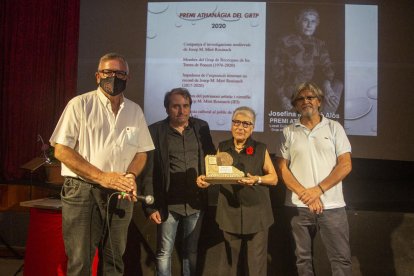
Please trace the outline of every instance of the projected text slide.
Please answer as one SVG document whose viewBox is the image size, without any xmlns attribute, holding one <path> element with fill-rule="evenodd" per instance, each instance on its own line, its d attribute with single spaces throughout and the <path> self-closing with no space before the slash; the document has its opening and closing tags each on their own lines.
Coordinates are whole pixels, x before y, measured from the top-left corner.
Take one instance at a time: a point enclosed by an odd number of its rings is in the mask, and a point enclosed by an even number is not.
<svg viewBox="0 0 414 276">
<path fill-rule="evenodd" d="M 231 115 L 234 109 L 243 105 L 251 107 L 257 112 L 255 131 L 263 131 L 264 89 L 266 13 L 266 3 L 236 2 L 171 2 L 169 3 L 148 3 L 148 12 L 147 53 L 145 81 L 145 110 L 147 121 L 151 123 L 166 117 L 158 111 L 163 108 L 163 97 L 166 92 L 176 87 L 183 87 L 188 89 L 193 97 L 192 115 L 208 121 L 212 130 L 229 130 L 231 125 Z"/>
</svg>

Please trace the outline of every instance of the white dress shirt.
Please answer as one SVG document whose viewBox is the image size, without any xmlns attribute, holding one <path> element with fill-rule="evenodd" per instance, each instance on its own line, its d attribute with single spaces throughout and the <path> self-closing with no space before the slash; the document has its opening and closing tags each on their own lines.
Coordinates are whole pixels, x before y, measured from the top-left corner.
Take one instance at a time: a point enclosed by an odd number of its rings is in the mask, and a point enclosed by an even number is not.
<svg viewBox="0 0 414 276">
<path fill-rule="evenodd" d="M 116 115 L 112 112 L 110 100 L 102 93 L 102 92 L 98 89 L 78 96 L 70 100 L 62 114 L 58 123 L 50 139 L 51 145 L 61 144 L 69 147 L 75 150 L 86 160 L 101 170 L 108 172 L 125 172 L 136 153 L 149 151 L 155 149 L 141 107 L 137 104 L 123 97 L 118 113 Z M 76 177 L 78 176 L 62 163 L 62 175 Z"/>
</svg>

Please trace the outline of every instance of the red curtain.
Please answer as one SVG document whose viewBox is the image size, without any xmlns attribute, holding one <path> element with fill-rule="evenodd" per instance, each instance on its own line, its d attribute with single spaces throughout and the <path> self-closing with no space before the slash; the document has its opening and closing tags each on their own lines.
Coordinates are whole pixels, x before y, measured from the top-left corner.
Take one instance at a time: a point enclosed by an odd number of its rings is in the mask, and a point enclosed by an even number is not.
<svg viewBox="0 0 414 276">
<path fill-rule="evenodd" d="M 80 0 L 0 0 L 0 52 L 1 56 L 0 69 L 1 108 L 0 113 L 1 133 L 0 131 L 1 166 L 0 176 L 2 180 L 16 180 L 21 178 L 23 172 L 19 167 L 33 158 L 41 155 L 41 143 L 37 142 L 38 133 L 47 142 L 61 113 L 69 99 L 76 95 L 77 66 Z"/>
</svg>

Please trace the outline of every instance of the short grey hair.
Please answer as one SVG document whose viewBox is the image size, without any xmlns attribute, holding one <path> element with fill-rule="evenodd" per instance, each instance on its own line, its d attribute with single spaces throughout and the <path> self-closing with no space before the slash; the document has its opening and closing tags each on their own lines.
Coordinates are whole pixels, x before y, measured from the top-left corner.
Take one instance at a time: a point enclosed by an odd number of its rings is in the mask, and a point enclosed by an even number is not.
<svg viewBox="0 0 414 276">
<path fill-rule="evenodd" d="M 232 119 L 234 119 L 235 116 L 240 113 L 241 114 L 246 115 L 252 118 L 253 124 L 255 124 L 256 117 L 256 113 L 255 112 L 252 108 L 246 106 L 242 106 L 237 108 L 233 111 Z"/>
<path fill-rule="evenodd" d="M 125 65 L 127 69 L 127 73 L 129 73 L 129 67 L 128 63 L 126 59 L 123 55 L 117 53 L 111 52 L 113 53 L 108 53 L 102 56 L 99 61 L 98 67 L 98 71 L 99 71 L 99 67 L 101 64 L 102 63 L 109 60 L 118 60 L 122 61 Z"/>
</svg>

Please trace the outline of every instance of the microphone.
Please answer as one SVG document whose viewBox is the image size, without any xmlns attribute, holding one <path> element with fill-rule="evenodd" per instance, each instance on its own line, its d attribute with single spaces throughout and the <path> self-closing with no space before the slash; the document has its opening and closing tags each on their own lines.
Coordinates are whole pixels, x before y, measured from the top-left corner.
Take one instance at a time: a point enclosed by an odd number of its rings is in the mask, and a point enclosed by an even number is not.
<svg viewBox="0 0 414 276">
<path fill-rule="evenodd" d="M 138 201 L 143 202 L 148 205 L 150 205 L 154 203 L 154 197 L 151 195 L 145 195 L 147 196 L 141 195 L 137 195 L 139 196 L 134 196 Z"/>
<path fill-rule="evenodd" d="M 151 195 L 138 195 L 136 196 L 131 193 L 121 192 L 121 195 L 124 196 L 131 196 L 137 199 L 137 201 L 143 202 L 148 205 L 150 205 L 154 203 L 154 197 Z"/>
</svg>

